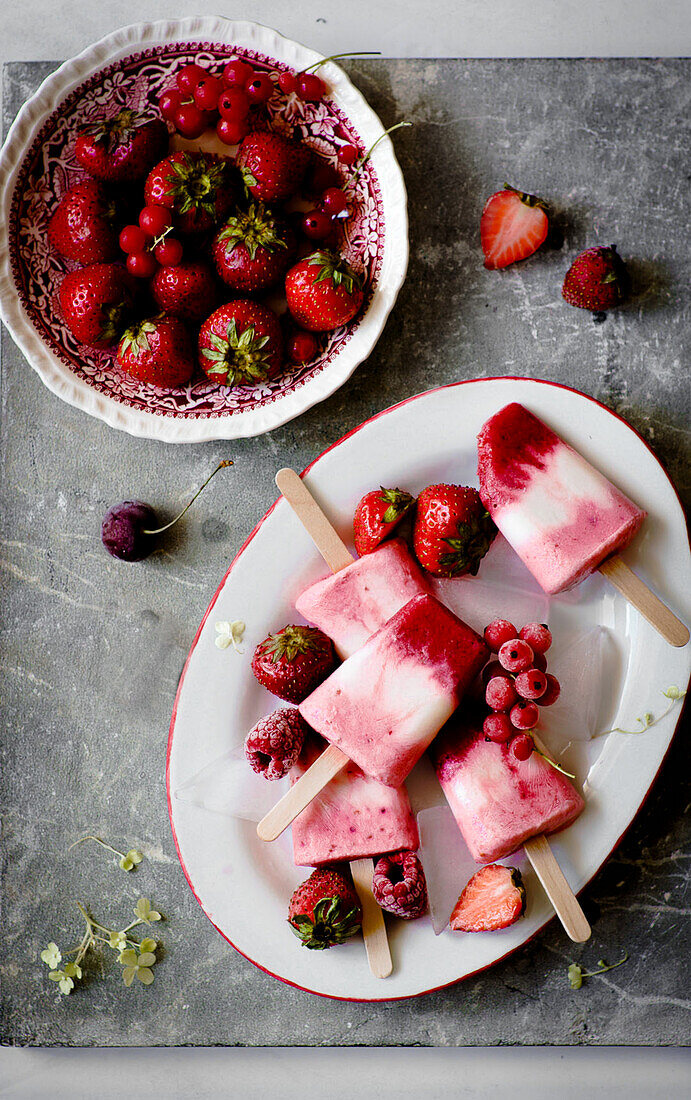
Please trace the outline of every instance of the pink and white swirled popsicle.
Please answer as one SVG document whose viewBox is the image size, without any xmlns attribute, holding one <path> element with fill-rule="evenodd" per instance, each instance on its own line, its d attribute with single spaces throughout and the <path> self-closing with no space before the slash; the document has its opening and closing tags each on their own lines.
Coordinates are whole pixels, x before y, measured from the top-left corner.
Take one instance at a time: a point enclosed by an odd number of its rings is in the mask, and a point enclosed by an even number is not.
<svg viewBox="0 0 691 1100">
<path fill-rule="evenodd" d="M 646 514 L 544 423 L 517 402 L 504 407 L 484 424 L 478 436 L 478 470 L 481 497 L 498 528 L 546 592 L 556 594 L 576 584 L 595 570 L 608 558 L 624 549 L 638 532 Z"/>
<path fill-rule="evenodd" d="M 296 609 L 309 622 L 323 631 L 332 639 L 339 656 L 346 659 L 364 645 L 375 631 L 383 625 L 413 597 L 430 591 L 429 585 L 402 539 L 396 538 L 384 543 L 373 552 L 355 560 L 344 568 L 314 583 L 301 593 L 295 602 Z"/>
<path fill-rule="evenodd" d="M 432 595 L 423 594 L 415 596 L 300 704 L 299 710 L 309 725 L 349 757 L 367 774 L 390 786 L 400 786 L 431 741 L 457 707 L 468 687 L 486 662 L 489 651 L 481 638 Z"/>
</svg>

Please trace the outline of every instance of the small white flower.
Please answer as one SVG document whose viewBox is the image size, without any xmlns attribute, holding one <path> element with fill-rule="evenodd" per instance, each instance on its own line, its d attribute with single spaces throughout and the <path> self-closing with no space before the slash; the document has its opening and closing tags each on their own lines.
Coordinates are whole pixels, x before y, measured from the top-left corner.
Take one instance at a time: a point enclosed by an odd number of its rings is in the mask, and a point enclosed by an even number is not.
<svg viewBox="0 0 691 1100">
<path fill-rule="evenodd" d="M 232 645 L 235 651 L 241 654 L 243 652 L 239 644 L 242 640 L 246 627 L 245 623 L 240 620 L 236 620 L 232 622 L 226 621 L 220 621 L 216 622 L 215 627 L 216 632 L 215 645 L 220 649 L 225 649 Z"/>
</svg>

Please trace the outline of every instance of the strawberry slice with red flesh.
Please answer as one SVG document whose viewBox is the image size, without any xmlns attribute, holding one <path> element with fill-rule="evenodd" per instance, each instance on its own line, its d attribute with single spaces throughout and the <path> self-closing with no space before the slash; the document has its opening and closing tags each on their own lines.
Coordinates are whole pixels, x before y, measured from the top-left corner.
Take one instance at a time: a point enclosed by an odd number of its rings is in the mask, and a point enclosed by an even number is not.
<svg viewBox="0 0 691 1100">
<path fill-rule="evenodd" d="M 532 255 L 542 244 L 547 236 L 549 224 L 544 202 L 535 196 L 517 190 L 505 183 L 504 189 L 493 194 L 486 203 L 482 213 L 480 226 L 481 244 L 485 257 L 484 266 L 489 269 L 502 268 Z"/>
<path fill-rule="evenodd" d="M 452 930 L 469 932 L 492 931 L 508 927 L 520 918 L 525 909 L 526 897 L 520 871 L 514 868 L 492 863 L 482 868 L 472 876 L 460 896 L 448 921 Z"/>
</svg>

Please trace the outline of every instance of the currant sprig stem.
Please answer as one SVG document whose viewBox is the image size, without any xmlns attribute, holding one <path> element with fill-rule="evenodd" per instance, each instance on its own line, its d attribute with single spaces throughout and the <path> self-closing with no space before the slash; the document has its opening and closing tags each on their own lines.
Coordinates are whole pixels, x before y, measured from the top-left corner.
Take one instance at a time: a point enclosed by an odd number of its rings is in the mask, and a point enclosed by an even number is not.
<svg viewBox="0 0 691 1100">
<path fill-rule="evenodd" d="M 366 153 L 359 165 L 355 174 L 354 181 L 356 181 L 365 165 L 370 158 L 374 150 L 381 141 L 395 131 L 401 128 L 413 126 L 410 121 L 401 121 L 388 128 L 378 137 Z"/>
<path fill-rule="evenodd" d="M 142 533 L 149 536 L 157 535 L 166 531 L 181 519 L 203 490 L 206 486 L 220 469 L 226 467 L 235 465 L 231 460 L 222 460 L 207 478 L 188 503 L 176 517 L 167 524 L 155 530 L 144 530 Z"/>
<path fill-rule="evenodd" d="M 329 62 L 351 57 L 372 56 L 381 56 L 381 51 L 355 51 L 353 52 L 347 52 L 329 56 L 315 63 L 300 71 L 298 75 L 302 75 L 316 69 Z"/>
</svg>

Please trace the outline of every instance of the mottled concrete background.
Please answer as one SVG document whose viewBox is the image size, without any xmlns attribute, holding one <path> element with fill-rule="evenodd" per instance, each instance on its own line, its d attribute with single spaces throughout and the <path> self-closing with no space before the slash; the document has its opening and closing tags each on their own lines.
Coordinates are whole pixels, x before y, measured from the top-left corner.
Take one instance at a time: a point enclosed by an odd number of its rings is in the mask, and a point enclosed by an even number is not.
<svg viewBox="0 0 691 1100">
<path fill-rule="evenodd" d="M 342 1004 L 298 992 L 263 974 L 233 951 L 210 926 L 185 883 L 171 843 L 163 778 L 167 731 L 177 680 L 199 620 L 228 563 L 275 495 L 273 476 L 278 465 L 303 466 L 343 433 L 402 397 L 452 380 L 509 373 L 567 382 L 599 399 L 628 419 L 655 448 L 682 492 L 688 489 L 689 359 L 689 68 L 684 61 L 378 61 L 348 67 L 386 126 L 404 117 L 416 124 L 394 138 L 410 195 L 411 265 L 398 305 L 373 355 L 338 393 L 291 424 L 257 440 L 177 448 L 121 434 L 52 397 L 3 332 L 2 354 L 3 834 L 2 1038 L 11 1044 L 168 1044 L 681 1044 L 688 1040 L 688 828 L 682 815 L 690 802 L 688 752 L 680 735 L 645 807 L 621 847 L 584 895 L 595 934 L 585 949 L 570 945 L 555 925 L 511 959 L 453 989 L 392 1005 Z M 152 988 L 126 990 L 114 973 L 60 1001 L 36 955 L 50 938 L 66 946 L 80 930 L 73 898 L 89 902 L 100 920 L 125 918 L 139 893 L 148 895 L 168 918 L 160 933 L 166 949 Z M 507 180 L 549 198 L 559 212 L 564 243 L 503 274 L 483 270 L 476 229 L 484 198 Z M 223 455 L 235 458 L 236 470 L 218 477 L 162 553 L 135 567 L 109 560 L 99 545 L 100 516 L 113 501 L 138 495 L 171 514 Z M 562 303 L 558 290 L 571 258 L 588 244 L 615 242 L 635 273 L 636 298 L 602 324 Z M 126 876 L 92 845 L 67 855 L 69 843 L 92 830 L 122 845 L 137 844 L 148 857 L 136 874 Z M 5 126 L 53 65 L 15 62 L 5 68 Z M 628 964 L 573 993 L 565 978 L 569 960 L 615 959 L 627 950 Z"/>
</svg>

